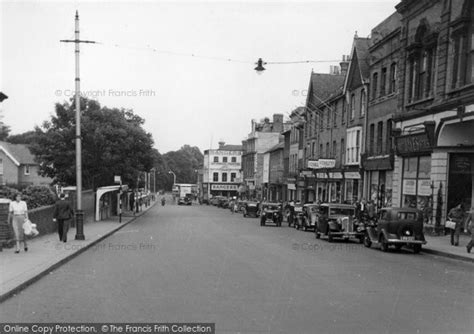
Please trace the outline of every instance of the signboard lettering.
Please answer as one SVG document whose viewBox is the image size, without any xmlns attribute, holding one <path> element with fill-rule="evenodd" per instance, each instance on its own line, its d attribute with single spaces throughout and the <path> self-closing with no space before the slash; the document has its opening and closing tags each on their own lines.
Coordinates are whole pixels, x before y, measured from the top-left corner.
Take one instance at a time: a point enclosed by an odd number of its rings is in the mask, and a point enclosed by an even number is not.
<svg viewBox="0 0 474 334">
<path fill-rule="evenodd" d="M 417 183 L 415 179 L 407 179 L 403 180 L 403 194 L 406 195 L 416 195 L 417 187 Z"/>
<path fill-rule="evenodd" d="M 431 144 L 428 137 L 426 133 L 420 133 L 416 134 L 401 136 L 396 138 L 396 148 L 398 154 L 409 153 L 424 152 L 432 150 Z"/>
<path fill-rule="evenodd" d="M 334 168 L 335 166 L 335 159 L 320 159 L 318 160 L 309 160 L 308 163 L 308 168 L 313 169 L 321 169 Z"/>
<path fill-rule="evenodd" d="M 218 190 L 233 191 L 237 191 L 238 189 L 238 185 L 230 184 L 212 184 L 211 186 L 211 190 Z"/>
</svg>

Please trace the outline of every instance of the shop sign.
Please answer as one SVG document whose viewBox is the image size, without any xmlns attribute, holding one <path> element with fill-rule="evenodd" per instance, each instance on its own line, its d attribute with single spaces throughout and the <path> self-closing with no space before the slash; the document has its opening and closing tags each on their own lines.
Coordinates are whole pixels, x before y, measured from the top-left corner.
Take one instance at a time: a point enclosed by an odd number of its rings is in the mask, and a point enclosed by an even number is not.
<svg viewBox="0 0 474 334">
<path fill-rule="evenodd" d="M 232 184 L 212 184 L 211 186 L 211 190 L 215 190 L 232 191 L 237 191 L 238 189 L 238 185 Z"/>
<path fill-rule="evenodd" d="M 314 177 L 314 175 L 312 171 L 301 171 L 300 173 L 300 177 Z"/>
<path fill-rule="evenodd" d="M 293 182 L 293 184 L 288 184 L 287 187 L 288 190 L 296 190 L 296 186 Z"/>
<path fill-rule="evenodd" d="M 427 179 L 421 179 L 423 180 L 418 180 L 418 188 L 417 188 L 419 197 L 420 196 L 431 196 L 432 194 L 431 184 L 431 180 Z"/>
<path fill-rule="evenodd" d="M 296 179 L 294 178 L 287 178 L 287 182 L 288 184 L 293 183 L 297 182 L 296 181 Z"/>
<path fill-rule="evenodd" d="M 342 179 L 343 177 L 342 173 L 340 172 L 332 172 L 334 173 L 329 173 L 329 177 L 332 179 Z"/>
<path fill-rule="evenodd" d="M 327 173 L 318 173 L 316 174 L 317 178 L 324 179 L 328 178 Z"/>
<path fill-rule="evenodd" d="M 305 187 L 305 182 L 303 181 L 298 181 L 298 187 Z"/>
<path fill-rule="evenodd" d="M 308 168 L 313 169 L 325 169 L 334 168 L 336 163 L 335 160 L 336 159 L 321 159 L 317 160 L 309 160 L 308 163 Z"/>
<path fill-rule="evenodd" d="M 348 179 L 360 179 L 361 177 L 360 173 L 358 172 L 344 172 L 345 178 Z"/>
<path fill-rule="evenodd" d="M 404 180 L 403 181 L 403 194 L 406 195 L 416 195 L 417 187 L 416 188 L 417 183 L 415 179 L 406 179 Z"/>
<path fill-rule="evenodd" d="M 416 153 L 430 151 L 432 150 L 432 146 L 430 141 L 426 132 L 421 133 L 396 137 L 396 146 L 397 154 Z"/>
</svg>

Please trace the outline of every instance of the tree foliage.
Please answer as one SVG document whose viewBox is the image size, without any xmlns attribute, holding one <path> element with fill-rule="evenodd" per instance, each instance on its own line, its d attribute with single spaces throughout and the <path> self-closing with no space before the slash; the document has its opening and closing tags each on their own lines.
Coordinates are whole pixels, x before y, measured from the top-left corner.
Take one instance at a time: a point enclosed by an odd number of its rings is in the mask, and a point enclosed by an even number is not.
<svg viewBox="0 0 474 334">
<path fill-rule="evenodd" d="M 13 135 L 9 135 L 6 139 L 7 142 L 14 144 L 27 144 L 27 145 L 31 144 L 35 141 L 36 137 L 36 131 L 32 130 L 19 134 Z"/>
<path fill-rule="evenodd" d="M 82 164 L 83 186 L 87 188 L 96 188 L 100 186 L 113 184 L 113 175 L 121 175 L 124 183 L 136 187 L 141 172 L 148 171 L 153 167 L 154 159 L 153 143 L 152 136 L 143 129 L 144 119 L 137 115 L 131 110 L 102 107 L 99 102 L 91 99 L 81 98 L 81 112 Z M 35 127 L 35 139 L 30 146 L 32 152 L 40 164 L 40 172 L 44 175 L 54 178 L 57 182 L 68 185 L 75 185 L 75 109 L 74 100 L 69 103 L 56 104 L 55 114 L 40 127 Z"/>
</svg>

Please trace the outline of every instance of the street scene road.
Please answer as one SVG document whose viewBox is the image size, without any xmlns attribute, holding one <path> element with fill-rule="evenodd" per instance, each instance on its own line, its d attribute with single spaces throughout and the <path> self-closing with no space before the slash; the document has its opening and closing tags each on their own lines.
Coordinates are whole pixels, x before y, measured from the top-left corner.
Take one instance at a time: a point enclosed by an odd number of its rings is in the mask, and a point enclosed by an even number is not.
<svg viewBox="0 0 474 334">
<path fill-rule="evenodd" d="M 143 216 L 48 275 L 1 305 L 0 321 L 19 322 L 165 322 L 215 322 L 218 333 L 470 333 L 474 327 L 473 285 L 474 269 L 472 264 L 421 253 L 416 255 L 404 250 L 385 253 L 375 249 L 368 249 L 355 242 L 329 242 L 315 239 L 314 234 L 286 227 L 259 226 L 259 220 L 211 206 L 202 205 L 182 206 L 157 204 Z"/>
</svg>

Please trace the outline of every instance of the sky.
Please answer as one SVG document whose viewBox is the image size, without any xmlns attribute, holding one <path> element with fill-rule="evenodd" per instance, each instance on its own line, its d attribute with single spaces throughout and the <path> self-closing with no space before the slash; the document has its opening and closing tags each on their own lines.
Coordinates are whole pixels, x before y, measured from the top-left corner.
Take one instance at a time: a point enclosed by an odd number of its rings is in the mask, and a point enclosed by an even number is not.
<svg viewBox="0 0 474 334">
<path fill-rule="evenodd" d="M 337 65 L 343 55 L 350 54 L 354 35 L 369 37 L 371 29 L 395 11 L 394 6 L 400 1 L 386 0 L 358 1 L 223 1 L 219 2 L 189 1 L 160 2 L 142 1 L 0 1 L 0 90 L 10 97 L 0 105 L 2 121 L 11 127 L 11 134 L 22 133 L 40 125 L 54 114 L 55 103 L 61 103 L 73 96 L 75 72 L 73 43 L 60 43 L 60 39 L 74 39 L 74 11 L 79 10 L 81 40 L 94 40 L 98 44 L 81 44 L 80 63 L 81 95 L 96 99 L 104 106 L 131 109 L 146 120 L 144 128 L 153 135 L 155 146 L 161 153 L 177 149 L 186 144 L 197 146 L 202 150 L 217 147 L 220 140 L 230 144 L 240 144 L 250 131 L 252 119 L 259 120 L 277 113 L 287 115 L 297 107 L 304 104 L 311 71 L 328 73 L 331 65 Z M 310 63 L 286 64 L 267 64 L 265 73 L 258 75 L 253 69 L 259 57 L 268 62 L 318 61 Z"/>
</svg>

